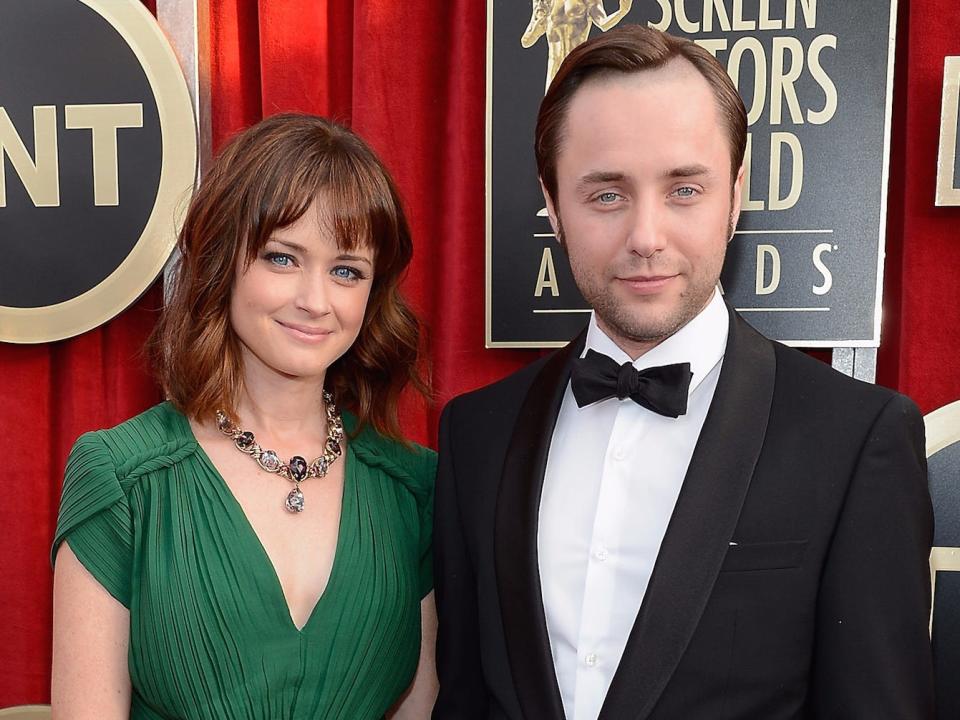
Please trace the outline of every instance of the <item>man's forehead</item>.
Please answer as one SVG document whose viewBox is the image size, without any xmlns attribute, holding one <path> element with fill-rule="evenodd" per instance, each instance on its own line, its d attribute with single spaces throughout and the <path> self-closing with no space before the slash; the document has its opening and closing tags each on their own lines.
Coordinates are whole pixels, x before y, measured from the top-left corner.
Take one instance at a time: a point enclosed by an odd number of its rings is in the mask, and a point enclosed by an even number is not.
<svg viewBox="0 0 960 720">
<path fill-rule="evenodd" d="M 580 88 L 569 106 L 565 125 L 573 131 L 589 135 L 600 131 L 613 132 L 638 133 L 650 128 L 685 126 L 703 132 L 721 128 L 720 110 L 716 97 L 706 80 L 697 73 L 693 75 L 653 70 L 618 77 Z"/>
<path fill-rule="evenodd" d="M 727 155 L 727 133 L 714 92 L 704 77 L 687 60 L 677 60 L 661 68 L 629 74 L 619 73 L 589 80 L 572 98 L 559 139 L 558 160 L 571 151 L 582 158 L 584 152 L 594 160 L 583 171 L 620 172 L 616 157 L 639 151 L 656 153 L 667 167 L 661 166 L 659 171 L 683 175 L 682 169 L 697 165 L 713 165 L 703 154 L 713 155 L 716 149 Z"/>
<path fill-rule="evenodd" d="M 631 72 L 624 72 L 616 70 L 605 70 L 588 77 L 572 95 L 571 104 L 581 95 L 591 96 L 604 95 L 612 91 L 628 89 L 652 89 L 668 85 L 678 85 L 690 90 L 708 91 L 712 97 L 713 92 L 708 81 L 698 69 L 685 57 L 675 57 L 660 66 Z"/>
</svg>

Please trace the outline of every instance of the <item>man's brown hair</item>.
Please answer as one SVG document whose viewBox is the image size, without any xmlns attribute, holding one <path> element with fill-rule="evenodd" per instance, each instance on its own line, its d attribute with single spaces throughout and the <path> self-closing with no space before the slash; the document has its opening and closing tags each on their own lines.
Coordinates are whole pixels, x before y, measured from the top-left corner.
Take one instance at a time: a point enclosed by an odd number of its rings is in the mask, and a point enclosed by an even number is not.
<svg viewBox="0 0 960 720">
<path fill-rule="evenodd" d="M 400 393 L 409 382 L 424 394 L 428 390 L 418 371 L 420 325 L 400 295 L 399 284 L 413 253 L 410 231 L 393 181 L 373 151 L 349 129 L 317 116 L 286 114 L 270 117 L 233 138 L 215 160 L 191 200 L 178 240 L 179 258 L 172 292 L 151 339 L 154 362 L 162 387 L 171 402 L 188 416 L 206 420 L 220 408 L 233 417 L 243 378 L 240 343 L 230 323 L 230 300 L 238 267 L 249 267 L 274 231 L 296 222 L 318 198 L 323 205 L 325 217 L 342 251 L 368 246 L 374 254 L 374 274 L 364 320 L 356 342 L 327 371 L 325 384 L 339 405 L 356 413 L 361 427 L 368 423 L 388 437 L 401 438 L 397 410 Z"/>
<path fill-rule="evenodd" d="M 723 67 L 710 53 L 693 42 L 639 25 L 625 25 L 587 41 L 576 47 L 563 61 L 540 106 L 535 133 L 535 152 L 539 175 L 553 202 L 557 203 L 557 184 L 556 163 L 563 137 L 563 128 L 571 99 L 582 84 L 592 78 L 620 73 L 627 74 L 660 68 L 675 59 L 683 59 L 691 63 L 707 81 L 713 92 L 730 141 L 731 172 L 733 182 L 743 161 L 747 137 L 747 117 L 744 104 L 731 79 Z"/>
</svg>

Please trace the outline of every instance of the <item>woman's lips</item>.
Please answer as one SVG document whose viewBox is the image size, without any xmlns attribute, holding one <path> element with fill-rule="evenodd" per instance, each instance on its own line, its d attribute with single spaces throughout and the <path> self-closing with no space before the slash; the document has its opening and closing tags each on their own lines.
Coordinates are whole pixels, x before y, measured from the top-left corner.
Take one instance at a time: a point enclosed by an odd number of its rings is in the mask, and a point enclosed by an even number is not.
<svg viewBox="0 0 960 720">
<path fill-rule="evenodd" d="M 333 332 L 322 328 L 316 328 L 299 324 L 276 321 L 287 333 L 296 339 L 304 342 L 315 343 L 321 342 Z"/>
</svg>

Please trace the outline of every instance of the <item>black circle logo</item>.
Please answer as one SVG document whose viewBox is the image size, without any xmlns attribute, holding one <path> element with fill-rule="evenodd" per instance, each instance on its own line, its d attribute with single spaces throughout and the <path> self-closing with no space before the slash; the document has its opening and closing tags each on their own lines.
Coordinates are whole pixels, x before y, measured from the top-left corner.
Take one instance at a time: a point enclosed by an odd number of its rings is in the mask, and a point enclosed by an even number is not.
<svg viewBox="0 0 960 720">
<path fill-rule="evenodd" d="M 159 274 L 175 243 L 175 216 L 192 187 L 196 175 L 197 143 L 191 103 L 180 68 L 157 23 L 137 0 L 34 0 L 0 4 L 0 288 L 0 341 L 43 342 L 74 336 L 107 321 L 133 302 Z"/>
</svg>

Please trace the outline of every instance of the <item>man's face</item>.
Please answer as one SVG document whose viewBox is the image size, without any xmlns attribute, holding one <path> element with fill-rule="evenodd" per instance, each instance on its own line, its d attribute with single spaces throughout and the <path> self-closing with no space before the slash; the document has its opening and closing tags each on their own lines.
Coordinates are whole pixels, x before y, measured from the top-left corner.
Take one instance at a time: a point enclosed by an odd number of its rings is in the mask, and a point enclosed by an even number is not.
<svg viewBox="0 0 960 720">
<path fill-rule="evenodd" d="M 576 284 L 597 315 L 599 326 L 631 356 L 636 357 L 679 330 L 706 306 L 719 279 L 726 248 L 740 211 L 742 168 L 731 191 L 730 142 L 709 84 L 689 62 L 677 59 L 660 69 L 591 80 L 578 89 L 570 103 L 557 160 L 557 198 L 546 197 L 551 221 L 566 248 Z"/>
</svg>

